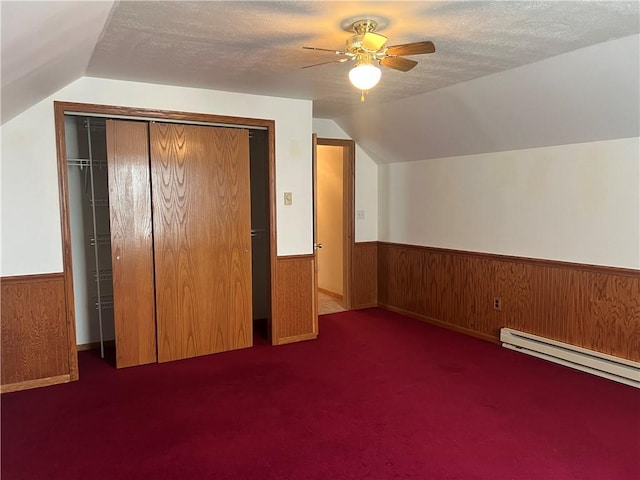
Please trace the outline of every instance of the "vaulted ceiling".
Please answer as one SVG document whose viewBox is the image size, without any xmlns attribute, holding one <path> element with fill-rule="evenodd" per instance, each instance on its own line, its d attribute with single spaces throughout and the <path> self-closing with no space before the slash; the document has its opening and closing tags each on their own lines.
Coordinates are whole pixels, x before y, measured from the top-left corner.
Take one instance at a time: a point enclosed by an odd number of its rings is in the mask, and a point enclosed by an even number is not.
<svg viewBox="0 0 640 480">
<path fill-rule="evenodd" d="M 363 125 L 363 119 L 376 115 L 387 128 L 409 129 L 401 121 L 402 111 L 421 110 L 419 101 L 432 108 L 439 92 L 469 84 L 478 89 L 472 81 L 598 44 L 640 33 L 639 2 L 541 2 L 465 1 L 415 2 L 244 1 L 178 2 L 20 2 L 2 1 L 2 123 L 83 75 L 313 100 L 315 118 L 332 118 L 366 147 L 377 161 L 384 161 L 390 154 L 377 144 L 383 134 L 374 123 Z M 363 105 L 359 93 L 346 80 L 350 64 L 330 64 L 302 70 L 302 66 L 335 59 L 331 52 L 302 50 L 303 45 L 343 50 L 353 20 L 371 18 L 379 23 L 378 33 L 388 36 L 390 45 L 431 39 L 437 45 L 435 54 L 411 57 L 420 62 L 416 68 L 406 73 L 384 68 L 381 82 L 370 93 Z M 398 143 L 399 161 L 430 157 L 425 152 L 405 151 Z M 445 148 L 437 155 L 453 153 Z"/>
</svg>

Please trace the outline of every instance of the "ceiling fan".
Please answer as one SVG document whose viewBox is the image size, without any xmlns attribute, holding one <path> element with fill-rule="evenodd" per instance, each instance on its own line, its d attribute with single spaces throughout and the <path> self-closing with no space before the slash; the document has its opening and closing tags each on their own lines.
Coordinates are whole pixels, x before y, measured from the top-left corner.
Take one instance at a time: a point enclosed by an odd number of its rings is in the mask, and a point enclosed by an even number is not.
<svg viewBox="0 0 640 480">
<path fill-rule="evenodd" d="M 340 59 L 304 66 L 303 69 L 333 63 L 341 63 L 356 61 L 356 66 L 349 71 L 349 78 L 352 84 L 362 92 L 360 100 L 364 102 L 364 93 L 378 84 L 381 76 L 381 71 L 374 63 L 400 71 L 407 72 L 416 66 L 418 62 L 402 56 L 435 53 L 435 47 L 432 41 L 422 41 L 385 47 L 388 38 L 375 32 L 378 25 L 376 21 L 369 19 L 355 21 L 351 26 L 354 34 L 346 40 L 345 51 L 341 51 L 323 48 L 311 47 L 303 47 L 304 49 L 331 52 L 342 57 Z"/>
</svg>

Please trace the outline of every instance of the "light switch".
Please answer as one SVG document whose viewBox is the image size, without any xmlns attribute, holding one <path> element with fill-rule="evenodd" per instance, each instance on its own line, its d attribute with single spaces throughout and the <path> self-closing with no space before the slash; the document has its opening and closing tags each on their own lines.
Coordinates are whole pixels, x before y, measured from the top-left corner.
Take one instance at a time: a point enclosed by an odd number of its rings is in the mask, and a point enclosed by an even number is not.
<svg viewBox="0 0 640 480">
<path fill-rule="evenodd" d="M 292 192 L 285 192 L 284 195 L 284 205 L 292 205 Z"/>
<path fill-rule="evenodd" d="M 359 220 L 364 220 L 365 218 L 365 211 L 363 210 L 357 210 L 356 213 L 356 219 Z"/>
</svg>

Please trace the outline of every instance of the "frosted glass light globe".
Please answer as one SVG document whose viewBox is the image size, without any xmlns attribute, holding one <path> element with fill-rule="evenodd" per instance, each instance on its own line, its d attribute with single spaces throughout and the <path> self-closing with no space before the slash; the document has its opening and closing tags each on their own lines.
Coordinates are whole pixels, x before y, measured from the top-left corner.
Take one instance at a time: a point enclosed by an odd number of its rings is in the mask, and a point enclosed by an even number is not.
<svg viewBox="0 0 640 480">
<path fill-rule="evenodd" d="M 358 89 L 364 91 L 368 90 L 377 85 L 381 77 L 381 69 L 371 64 L 362 64 L 350 69 L 349 76 L 350 82 Z"/>
</svg>

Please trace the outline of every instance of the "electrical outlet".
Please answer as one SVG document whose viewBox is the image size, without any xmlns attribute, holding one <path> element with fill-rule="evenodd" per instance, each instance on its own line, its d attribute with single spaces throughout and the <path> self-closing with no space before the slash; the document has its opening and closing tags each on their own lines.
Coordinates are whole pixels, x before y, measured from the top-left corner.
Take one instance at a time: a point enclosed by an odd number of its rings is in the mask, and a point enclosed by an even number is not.
<svg viewBox="0 0 640 480">
<path fill-rule="evenodd" d="M 501 297 L 494 297 L 493 304 L 493 306 L 494 310 L 501 311 L 502 309 L 502 301 Z"/>
</svg>

